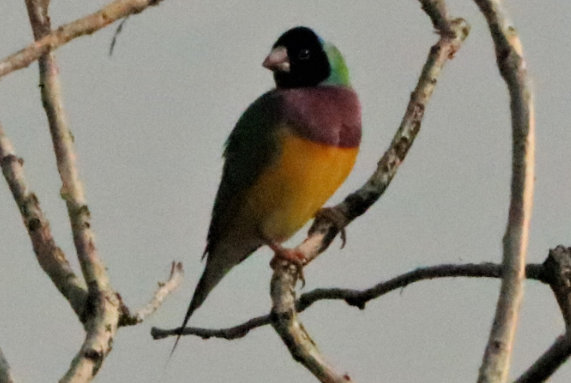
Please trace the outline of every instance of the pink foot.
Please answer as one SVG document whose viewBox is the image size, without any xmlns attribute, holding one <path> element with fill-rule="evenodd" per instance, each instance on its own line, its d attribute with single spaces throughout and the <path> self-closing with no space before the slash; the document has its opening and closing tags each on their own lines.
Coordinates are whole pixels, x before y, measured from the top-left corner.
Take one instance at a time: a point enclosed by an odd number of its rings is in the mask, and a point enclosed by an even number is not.
<svg viewBox="0 0 571 383">
<path fill-rule="evenodd" d="M 295 249 L 283 248 L 280 244 L 273 241 L 268 241 L 268 246 L 273 250 L 275 254 L 270 263 L 271 268 L 275 268 L 279 260 L 284 260 L 292 263 L 296 266 L 298 278 L 302 281 L 302 287 L 305 286 L 305 280 L 303 272 L 303 267 L 307 262 L 305 255 L 300 251 Z"/>
</svg>

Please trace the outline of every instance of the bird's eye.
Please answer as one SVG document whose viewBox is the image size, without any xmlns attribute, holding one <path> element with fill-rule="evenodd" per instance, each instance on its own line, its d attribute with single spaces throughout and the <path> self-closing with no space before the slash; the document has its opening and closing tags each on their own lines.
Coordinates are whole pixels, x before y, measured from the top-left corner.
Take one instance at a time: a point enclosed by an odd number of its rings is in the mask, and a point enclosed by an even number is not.
<svg viewBox="0 0 571 383">
<path fill-rule="evenodd" d="M 310 55 L 310 50 L 308 49 L 302 49 L 298 54 L 298 59 L 302 60 L 306 60 L 309 59 Z"/>
</svg>

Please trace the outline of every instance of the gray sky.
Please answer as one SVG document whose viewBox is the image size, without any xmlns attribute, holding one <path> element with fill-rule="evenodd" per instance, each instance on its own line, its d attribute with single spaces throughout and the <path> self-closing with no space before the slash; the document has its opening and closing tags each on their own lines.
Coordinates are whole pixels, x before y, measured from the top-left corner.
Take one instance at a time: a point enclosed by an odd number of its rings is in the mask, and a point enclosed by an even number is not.
<svg viewBox="0 0 571 383">
<path fill-rule="evenodd" d="M 259 95 L 273 86 L 271 74 L 260 65 L 278 35 L 294 25 L 309 25 L 344 53 L 363 106 L 363 144 L 354 171 L 332 200 L 336 203 L 366 180 L 396 130 L 430 45 L 437 40 L 417 1 L 222 1 L 197 2 L 169 0 L 128 20 L 111 59 L 107 54 L 114 27 L 74 41 L 57 51 L 67 111 L 76 143 L 98 246 L 114 286 L 133 309 L 147 302 L 158 282 L 167 276 L 171 260 L 183 260 L 187 272 L 184 284 L 151 319 L 136 327 L 121 329 L 96 382 L 311 382 L 315 379 L 292 359 L 275 332 L 267 326 L 236 342 L 185 337 L 165 371 L 164 366 L 173 340 L 152 341 L 150 327 L 178 327 L 203 266 L 200 260 L 222 164 L 221 146 L 242 111 Z M 346 249 L 339 250 L 339 240 L 305 271 L 307 291 L 317 287 L 364 288 L 417 267 L 452 262 L 499 262 L 509 194 L 510 130 L 506 88 L 498 73 L 487 27 L 473 1 L 449 0 L 453 14 L 467 18 L 473 31 L 455 59 L 447 66 L 427 110 L 421 133 L 388 191 L 370 211 L 350 225 Z M 499 281 L 455 279 L 419 283 L 371 302 L 363 312 L 339 302 L 318 303 L 300 317 L 327 359 L 358 382 L 454 382 L 475 380 L 491 324 L 499 287 Z M 543 262 L 549 248 L 559 244 L 570 245 L 571 211 L 568 104 L 571 76 L 570 1 L 507 1 L 507 5 L 521 35 L 536 95 L 537 137 L 536 193 L 528 261 Z M 38 266 L 11 195 L 3 180 L 0 186 L 0 345 L 21 382 L 50 382 L 62 376 L 83 340 L 83 331 L 70 308 Z M 38 195 L 57 240 L 75 266 L 74 251 L 38 87 L 37 64 L 0 80 L 0 120 L 24 162 L 29 182 Z M 218 327 L 233 325 L 269 310 L 270 250 L 264 249 L 230 272 L 191 320 L 191 326 Z M 530 281 L 526 286 L 511 375 L 517 376 L 552 343 L 565 326 L 549 288 Z M 0 2 L 1 58 L 28 44 L 32 37 L 23 1 Z M 51 5 L 52 22 L 55 27 L 100 8 L 106 2 L 59 0 Z M 571 371 L 569 363 L 557 372 L 552 382 L 569 382 Z M 288 244 L 295 245 L 303 237 L 304 229 Z"/>
</svg>

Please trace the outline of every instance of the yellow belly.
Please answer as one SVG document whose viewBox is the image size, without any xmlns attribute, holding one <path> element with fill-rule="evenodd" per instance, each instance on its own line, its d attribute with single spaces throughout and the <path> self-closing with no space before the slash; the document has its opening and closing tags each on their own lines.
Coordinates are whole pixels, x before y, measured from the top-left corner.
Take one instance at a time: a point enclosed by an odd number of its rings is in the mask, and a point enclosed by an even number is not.
<svg viewBox="0 0 571 383">
<path fill-rule="evenodd" d="M 257 224 L 257 229 L 268 239 L 280 242 L 286 240 L 298 230 L 310 219 L 314 216 L 346 178 L 354 165 L 359 148 L 342 148 L 314 142 L 300 138 L 291 134 L 284 134 L 281 139 L 281 154 L 274 164 L 264 171 L 248 194 L 246 204 L 247 216 Z"/>
</svg>

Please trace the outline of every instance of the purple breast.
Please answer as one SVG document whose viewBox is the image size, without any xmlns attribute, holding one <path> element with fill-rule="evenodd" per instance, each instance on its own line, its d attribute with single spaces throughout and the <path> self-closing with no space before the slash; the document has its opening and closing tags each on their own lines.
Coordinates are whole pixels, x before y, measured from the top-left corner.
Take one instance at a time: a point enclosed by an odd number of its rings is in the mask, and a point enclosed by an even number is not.
<svg viewBox="0 0 571 383">
<path fill-rule="evenodd" d="M 320 86 L 309 88 L 283 89 L 274 90 L 280 97 L 282 104 L 283 120 L 296 134 L 313 141 L 340 147 L 357 147 L 361 139 L 361 113 L 359 100 L 355 92 L 351 88 L 336 86 Z"/>
</svg>

